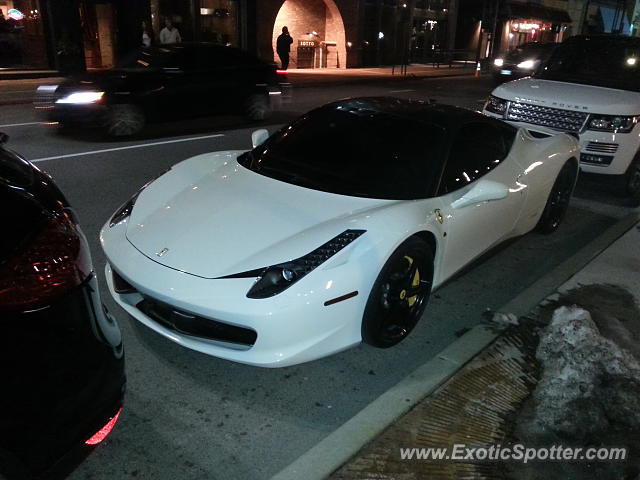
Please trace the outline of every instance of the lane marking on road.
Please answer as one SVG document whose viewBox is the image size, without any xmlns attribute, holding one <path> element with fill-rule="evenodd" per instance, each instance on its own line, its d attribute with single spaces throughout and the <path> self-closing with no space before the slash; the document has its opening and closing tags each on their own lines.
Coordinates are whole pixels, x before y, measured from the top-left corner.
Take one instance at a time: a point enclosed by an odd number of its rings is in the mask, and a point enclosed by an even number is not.
<svg viewBox="0 0 640 480">
<path fill-rule="evenodd" d="M 121 147 L 117 147 L 99 150 L 75 153 L 56 156 L 37 158 L 38 159 L 29 160 L 34 163 L 52 160 L 83 156 L 132 149 L 143 148 L 176 143 L 208 139 L 213 138 L 226 136 L 223 134 L 213 134 L 204 136 L 186 138 L 141 144 L 131 145 Z"/>
<path fill-rule="evenodd" d="M 0 128 L 9 127 L 23 126 L 32 125 L 39 125 L 43 123 L 44 122 L 27 122 L 25 123 L 20 123 L 8 124 L 0 125 Z"/>
<path fill-rule="evenodd" d="M 413 89 L 403 89 L 401 90 L 390 90 L 389 93 L 398 93 L 413 92 L 417 90 Z"/>
</svg>

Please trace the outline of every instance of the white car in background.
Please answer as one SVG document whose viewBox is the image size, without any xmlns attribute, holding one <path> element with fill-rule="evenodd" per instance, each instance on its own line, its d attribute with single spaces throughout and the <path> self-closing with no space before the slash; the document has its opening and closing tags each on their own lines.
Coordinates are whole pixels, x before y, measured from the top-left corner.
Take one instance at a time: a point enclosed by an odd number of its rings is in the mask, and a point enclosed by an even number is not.
<svg viewBox="0 0 640 480">
<path fill-rule="evenodd" d="M 503 119 L 518 127 L 550 129 L 578 133 L 580 140 L 580 167 L 585 172 L 606 175 L 615 180 L 621 180 L 622 188 L 633 206 L 640 205 L 640 101 L 640 38 L 613 35 L 574 36 L 555 49 L 548 62 L 531 77 L 517 80 L 498 86 L 487 101 L 483 113 L 493 117 Z"/>
<path fill-rule="evenodd" d="M 537 228 L 545 233 L 556 230 L 566 211 L 578 173 L 577 140 L 565 133 L 541 139 L 505 123 L 461 108 L 388 98 L 365 98 L 340 101 L 314 110 L 269 137 L 266 129 L 253 132 L 253 150 L 206 153 L 183 161 L 138 192 L 117 211 L 101 231 L 101 243 L 108 259 L 106 270 L 109 289 L 117 303 L 135 319 L 178 344 L 214 356 L 257 366 L 281 367 L 313 360 L 364 342 L 379 347 L 391 347 L 406 337 L 422 316 L 432 290 L 497 243 Z"/>
</svg>

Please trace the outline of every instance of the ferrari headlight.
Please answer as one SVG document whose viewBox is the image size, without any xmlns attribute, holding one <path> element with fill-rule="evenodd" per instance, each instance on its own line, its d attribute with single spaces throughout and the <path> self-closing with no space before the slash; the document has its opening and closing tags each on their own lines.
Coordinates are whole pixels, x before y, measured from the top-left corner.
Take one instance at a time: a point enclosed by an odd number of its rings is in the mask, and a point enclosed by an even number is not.
<svg viewBox="0 0 640 480">
<path fill-rule="evenodd" d="M 502 67 L 504 63 L 504 59 L 500 58 L 496 58 L 493 63 L 494 63 L 494 65 L 498 67 Z"/>
<path fill-rule="evenodd" d="M 56 101 L 57 104 L 88 104 L 95 103 L 101 100 L 105 92 L 97 91 L 81 91 L 79 92 L 74 92 L 61 98 Z"/>
<path fill-rule="evenodd" d="M 592 130 L 605 131 L 619 133 L 627 133 L 631 131 L 635 125 L 639 121 L 640 117 L 636 116 L 625 116 L 603 115 L 591 115 L 589 119 L 587 129 Z"/>
<path fill-rule="evenodd" d="M 113 227 L 129 217 L 133 209 L 135 203 L 139 195 L 140 191 L 138 191 L 126 202 L 120 207 L 115 212 L 110 220 L 109 226 Z"/>
<path fill-rule="evenodd" d="M 259 271 L 252 271 L 228 276 L 222 278 L 238 278 L 258 275 L 258 279 L 247 293 L 247 298 L 262 299 L 276 295 L 282 292 L 350 244 L 363 234 L 365 230 L 350 230 L 345 231 L 303 257 L 284 263 L 268 267 Z"/>
<path fill-rule="evenodd" d="M 161 173 L 145 184 L 126 202 L 118 208 L 111 218 L 109 224 L 110 227 L 113 227 L 121 222 L 130 216 L 136 201 L 142 191 L 146 188 L 158 178 L 163 175 L 170 170 L 170 168 L 165 170 Z"/>
<path fill-rule="evenodd" d="M 530 70 L 534 68 L 536 63 L 535 60 L 526 60 L 517 64 L 517 67 L 521 69 Z"/>
<path fill-rule="evenodd" d="M 503 115 L 506 111 L 508 101 L 492 95 L 491 94 L 486 102 L 484 107 L 487 111 Z"/>
</svg>

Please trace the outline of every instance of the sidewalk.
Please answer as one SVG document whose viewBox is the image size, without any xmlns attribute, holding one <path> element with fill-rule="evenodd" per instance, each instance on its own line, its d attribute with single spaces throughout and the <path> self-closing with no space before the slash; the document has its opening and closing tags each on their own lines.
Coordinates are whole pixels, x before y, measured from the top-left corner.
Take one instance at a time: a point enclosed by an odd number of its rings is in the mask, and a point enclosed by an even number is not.
<svg viewBox="0 0 640 480">
<path fill-rule="evenodd" d="M 640 226 L 638 214 L 632 214 L 614 225 L 500 310 L 520 318 L 520 327 L 500 327 L 496 325 L 479 325 L 376 400 L 380 405 L 370 405 L 273 478 L 283 480 L 298 478 L 344 480 L 419 478 L 454 480 L 461 478 L 502 478 L 500 463 L 401 460 L 400 448 L 450 447 L 454 444 L 490 445 L 508 442 L 512 419 L 535 384 L 539 368 L 535 359 L 535 328 L 541 326 L 539 313 L 553 305 L 568 301 L 589 310 L 596 301 L 599 309 L 615 310 L 611 299 L 586 298 L 582 304 L 574 292 L 577 286 L 589 293 L 601 288 L 605 294 L 612 288 L 630 292 L 635 298 L 635 310 L 640 304 Z"/>
<path fill-rule="evenodd" d="M 336 84 L 344 84 L 360 82 L 371 82 L 398 79 L 433 78 L 455 76 L 471 76 L 476 72 L 472 64 L 460 64 L 437 66 L 418 64 L 413 64 L 406 67 L 406 74 L 401 74 L 401 66 L 391 67 L 341 69 L 292 69 L 287 71 L 288 81 L 296 88 Z M 58 84 L 64 80 L 57 71 L 37 72 L 38 78 L 21 78 L 31 73 L 26 72 L 0 72 L 0 105 L 30 104 L 33 100 L 36 89 L 39 85 L 53 85 Z M 51 76 L 39 77 L 44 74 Z M 15 77 L 10 79 L 11 74 Z"/>
</svg>

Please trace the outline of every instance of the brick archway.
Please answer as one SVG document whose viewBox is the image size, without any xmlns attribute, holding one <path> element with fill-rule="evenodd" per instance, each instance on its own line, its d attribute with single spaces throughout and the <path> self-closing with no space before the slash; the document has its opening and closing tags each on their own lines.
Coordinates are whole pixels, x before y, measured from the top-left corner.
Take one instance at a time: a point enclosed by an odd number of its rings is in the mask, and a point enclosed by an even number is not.
<svg viewBox="0 0 640 480">
<path fill-rule="evenodd" d="M 322 53 L 322 57 L 328 68 L 345 68 L 347 60 L 345 26 L 339 9 L 334 0 L 285 0 L 279 10 L 275 18 L 272 34 L 272 45 L 275 45 L 276 40 L 283 26 L 287 26 L 294 41 L 292 45 L 290 68 L 298 68 L 297 46 L 299 40 L 315 40 L 319 42 L 335 42 L 335 46 L 328 46 L 326 53 Z M 274 61 L 280 62 L 274 48 Z M 317 34 L 309 34 L 313 31 Z"/>
</svg>

